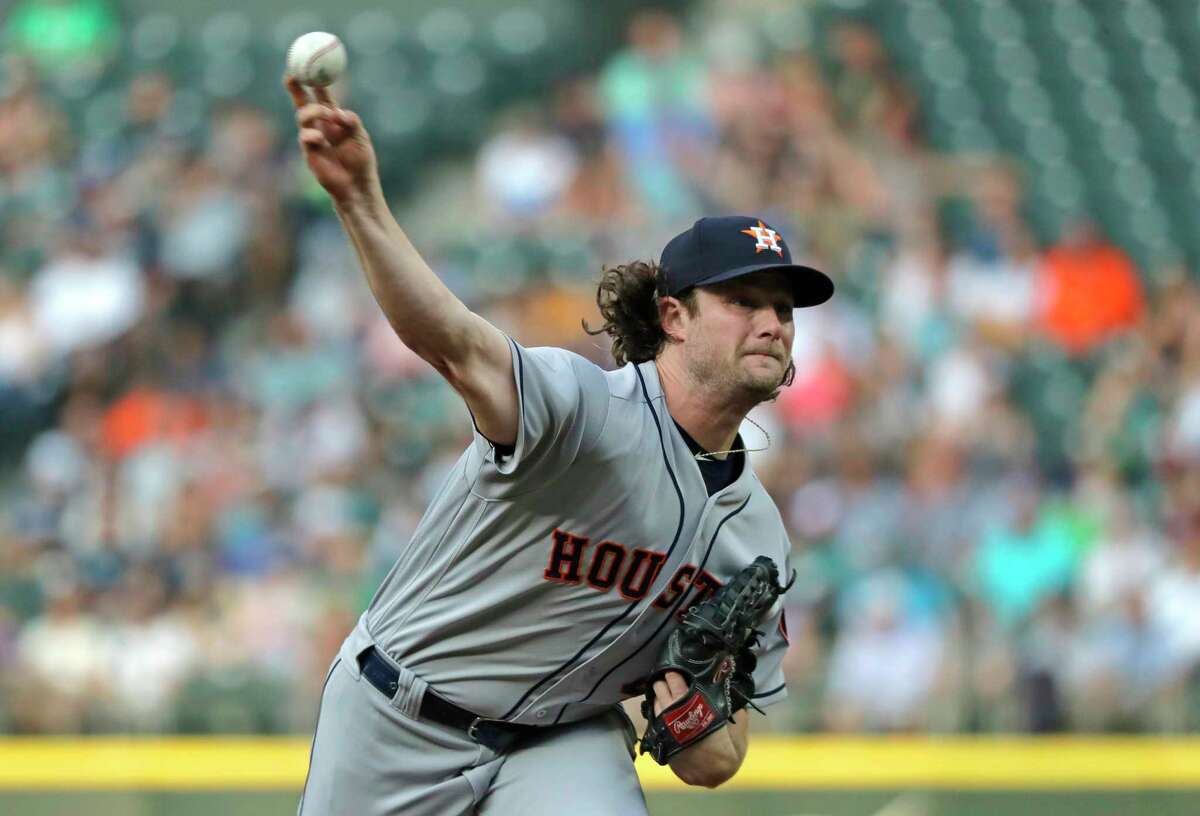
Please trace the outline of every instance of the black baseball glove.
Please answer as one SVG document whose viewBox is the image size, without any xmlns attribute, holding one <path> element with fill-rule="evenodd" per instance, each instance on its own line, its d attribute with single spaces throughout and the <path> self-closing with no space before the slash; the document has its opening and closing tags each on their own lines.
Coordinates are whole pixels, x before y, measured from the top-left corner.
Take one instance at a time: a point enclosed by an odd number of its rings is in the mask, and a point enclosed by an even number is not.
<svg viewBox="0 0 1200 816">
<path fill-rule="evenodd" d="M 672 756 L 706 735 L 722 727 L 738 711 L 747 706 L 753 706 L 755 657 L 752 651 L 762 633 L 755 627 L 787 587 L 779 585 L 777 567 L 769 557 L 760 556 L 707 599 L 689 609 L 663 646 L 653 670 L 647 679 L 642 711 L 647 720 L 646 732 L 641 740 L 640 752 L 649 754 L 660 764 L 665 765 Z M 687 694 L 655 716 L 653 684 L 669 671 L 679 672 L 688 684 Z"/>
</svg>

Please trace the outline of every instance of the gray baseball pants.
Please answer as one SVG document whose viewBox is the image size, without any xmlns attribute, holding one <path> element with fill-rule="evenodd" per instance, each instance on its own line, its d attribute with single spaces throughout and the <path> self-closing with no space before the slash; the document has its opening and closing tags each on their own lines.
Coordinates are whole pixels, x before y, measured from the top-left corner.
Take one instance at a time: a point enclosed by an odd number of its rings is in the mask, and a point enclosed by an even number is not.
<svg viewBox="0 0 1200 816">
<path fill-rule="evenodd" d="M 539 816 L 569 812 L 574 816 L 641 816 L 647 813 L 644 797 L 633 765 L 627 721 L 620 710 L 581 722 L 549 727 L 503 755 L 476 743 L 461 731 L 418 719 L 417 712 L 426 685 L 409 671 L 401 670 L 400 686 L 391 701 L 361 676 L 356 660 L 344 652 L 333 663 L 323 691 L 307 778 L 297 816 L 518 816 Z"/>
</svg>

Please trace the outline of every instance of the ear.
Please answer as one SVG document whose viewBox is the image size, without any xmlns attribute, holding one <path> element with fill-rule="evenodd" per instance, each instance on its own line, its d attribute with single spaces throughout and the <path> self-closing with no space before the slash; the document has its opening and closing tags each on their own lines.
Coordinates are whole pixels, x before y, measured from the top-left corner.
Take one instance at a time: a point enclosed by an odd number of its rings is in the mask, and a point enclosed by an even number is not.
<svg viewBox="0 0 1200 816">
<path fill-rule="evenodd" d="M 669 342 L 682 342 L 686 337 L 686 309 L 679 300 L 671 296 L 665 296 L 658 299 L 658 305 L 660 324 Z"/>
</svg>

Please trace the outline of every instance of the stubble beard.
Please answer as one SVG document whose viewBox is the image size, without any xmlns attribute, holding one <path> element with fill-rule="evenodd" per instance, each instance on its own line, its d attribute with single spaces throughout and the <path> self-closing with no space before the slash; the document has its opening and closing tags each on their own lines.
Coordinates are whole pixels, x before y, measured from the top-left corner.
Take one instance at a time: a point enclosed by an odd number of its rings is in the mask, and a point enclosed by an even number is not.
<svg viewBox="0 0 1200 816">
<path fill-rule="evenodd" d="M 711 349 L 705 348 L 685 355 L 689 374 L 696 385 L 724 396 L 726 402 L 745 406 L 747 411 L 756 405 L 777 398 L 787 377 L 789 363 L 784 360 L 782 373 L 778 375 L 747 371 L 740 363 L 740 358 L 731 360 L 712 353 Z"/>
<path fill-rule="evenodd" d="M 744 387 L 748 398 L 753 398 L 755 405 L 776 399 L 779 395 L 786 379 L 789 363 L 785 362 L 782 375 L 769 375 L 765 374 L 760 376 L 747 375 L 747 381 Z"/>
</svg>

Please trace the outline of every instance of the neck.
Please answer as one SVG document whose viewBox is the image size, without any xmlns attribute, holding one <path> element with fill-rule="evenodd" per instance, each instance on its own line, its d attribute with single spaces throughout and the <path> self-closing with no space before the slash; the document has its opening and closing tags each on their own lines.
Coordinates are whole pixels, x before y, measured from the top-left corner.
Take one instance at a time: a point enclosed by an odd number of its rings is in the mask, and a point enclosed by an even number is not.
<svg viewBox="0 0 1200 816">
<path fill-rule="evenodd" d="M 684 366 L 663 354 L 655 362 L 668 410 L 672 417 L 698 443 L 707 451 L 722 452 L 731 449 L 742 422 L 753 405 L 745 405 L 722 394 L 716 393 L 690 378 Z M 723 453 L 714 458 L 723 459 L 727 455 Z"/>
</svg>

